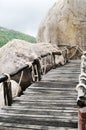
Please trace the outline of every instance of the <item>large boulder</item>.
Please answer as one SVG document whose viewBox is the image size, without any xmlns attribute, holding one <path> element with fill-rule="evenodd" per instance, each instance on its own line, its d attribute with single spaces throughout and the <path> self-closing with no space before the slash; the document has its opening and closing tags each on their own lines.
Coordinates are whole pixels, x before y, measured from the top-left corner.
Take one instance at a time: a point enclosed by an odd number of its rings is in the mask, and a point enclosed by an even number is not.
<svg viewBox="0 0 86 130">
<path fill-rule="evenodd" d="M 0 73 L 11 73 L 17 70 L 23 66 L 28 62 L 32 62 L 34 58 L 32 55 L 34 51 L 33 50 L 30 43 L 27 42 L 23 40 L 13 39 L 15 40 L 10 41 L 5 45 L 1 48 L 0 49 L 0 67 L 1 65 L 0 69 Z"/>
<path fill-rule="evenodd" d="M 32 44 L 32 47 L 34 51 L 38 56 L 43 55 L 47 53 L 57 52 L 61 52 L 61 50 L 55 45 L 53 45 L 49 43 L 41 42 L 43 43 Z"/>
<path fill-rule="evenodd" d="M 56 2 L 49 11 L 47 15 L 40 25 L 37 36 L 37 42 L 48 42 L 53 44 L 62 45 L 69 45 L 73 46 L 74 45 L 85 46 L 86 36 L 86 0 L 57 0 Z"/>
<path fill-rule="evenodd" d="M 38 58 L 39 59 L 39 63 L 42 67 L 42 63 L 43 64 L 45 60 L 47 61 L 46 64 L 46 68 L 50 67 L 53 65 L 53 61 L 52 61 L 51 57 L 47 57 L 47 59 L 45 59 L 41 64 L 40 60 L 41 55 L 43 55 L 47 53 L 57 52 L 61 52 L 58 47 L 54 46 L 49 43 L 41 43 L 35 44 L 35 43 L 33 44 L 26 42 L 22 40 L 15 39 L 9 42 L 0 49 L 0 74 L 5 73 L 10 74 L 16 71 L 25 66 L 25 64 L 31 64 L 34 60 Z M 17 74 L 18 75 L 12 77 L 12 79 L 16 81 L 18 84 L 21 80 L 20 87 L 21 85 L 22 89 L 25 89 L 32 81 L 32 76 L 31 76 L 32 74 L 30 69 L 28 68 L 26 68 L 23 73 L 23 77 L 21 72 Z M 59 64 L 59 62 L 63 64 L 64 64 L 64 59 L 62 55 L 61 56 L 61 60 L 59 56 L 57 58 L 58 63 L 56 64 Z M 39 64 L 39 70 L 41 68 Z M 49 70 L 51 68 L 47 69 Z M 22 81 L 21 79 L 22 76 Z M 50 65 L 51 63 L 51 66 Z"/>
</svg>

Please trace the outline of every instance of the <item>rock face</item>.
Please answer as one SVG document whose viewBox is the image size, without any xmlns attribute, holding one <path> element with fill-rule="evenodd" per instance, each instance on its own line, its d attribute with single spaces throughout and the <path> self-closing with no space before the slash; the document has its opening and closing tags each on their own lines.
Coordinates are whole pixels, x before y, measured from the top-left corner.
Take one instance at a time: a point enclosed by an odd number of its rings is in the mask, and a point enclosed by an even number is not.
<svg viewBox="0 0 86 130">
<path fill-rule="evenodd" d="M 69 45 L 73 46 L 74 45 L 85 46 L 86 42 L 86 0 L 57 0 L 55 4 L 53 6 L 49 11 L 47 15 L 40 25 L 37 36 L 37 42 L 47 42 L 59 45 Z"/>
</svg>

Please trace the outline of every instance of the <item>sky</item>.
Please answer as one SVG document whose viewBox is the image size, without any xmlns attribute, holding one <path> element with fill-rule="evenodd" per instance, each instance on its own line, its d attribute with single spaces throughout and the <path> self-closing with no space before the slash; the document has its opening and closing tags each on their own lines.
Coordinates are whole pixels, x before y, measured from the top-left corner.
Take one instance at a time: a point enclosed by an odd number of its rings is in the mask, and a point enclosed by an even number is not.
<svg viewBox="0 0 86 130">
<path fill-rule="evenodd" d="M 38 29 L 41 22 L 45 17 L 49 9 L 52 7 L 56 0 L 0 0 L 0 26 L 5 27 L 9 29 L 11 29 L 21 32 L 31 35 L 36 36 L 37 32 Z"/>
</svg>

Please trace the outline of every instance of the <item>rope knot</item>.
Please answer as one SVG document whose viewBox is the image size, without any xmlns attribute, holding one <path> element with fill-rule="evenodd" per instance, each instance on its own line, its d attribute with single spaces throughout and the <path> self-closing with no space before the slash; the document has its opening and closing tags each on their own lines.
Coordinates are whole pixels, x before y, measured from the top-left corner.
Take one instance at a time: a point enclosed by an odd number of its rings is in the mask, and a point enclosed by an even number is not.
<svg viewBox="0 0 86 130">
<path fill-rule="evenodd" d="M 6 75 L 8 79 L 7 78 L 6 82 L 10 82 L 11 79 L 10 74 L 6 73 L 3 74 Z"/>
</svg>

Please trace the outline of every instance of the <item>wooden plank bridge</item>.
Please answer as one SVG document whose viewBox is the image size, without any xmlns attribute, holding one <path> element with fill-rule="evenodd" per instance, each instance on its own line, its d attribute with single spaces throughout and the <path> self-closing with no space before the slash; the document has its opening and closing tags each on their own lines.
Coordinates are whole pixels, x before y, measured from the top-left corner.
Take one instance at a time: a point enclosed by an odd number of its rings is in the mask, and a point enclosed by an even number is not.
<svg viewBox="0 0 86 130">
<path fill-rule="evenodd" d="M 70 63 L 60 67 L 58 67 L 55 69 L 50 70 L 46 75 L 44 75 L 41 81 L 34 83 L 29 87 L 26 90 L 22 96 L 20 97 L 15 98 L 14 102 L 13 102 L 12 106 L 7 106 L 0 110 L 0 130 L 24 130 L 28 129 L 33 130 L 59 130 L 58 127 L 63 127 L 64 129 L 61 128 L 60 130 L 68 130 L 72 129 L 75 130 L 77 127 L 78 114 L 78 110 L 76 102 L 77 96 L 77 92 L 75 91 L 75 87 L 78 82 L 78 77 L 80 73 L 80 60 L 71 60 Z M 69 128 L 71 128 L 70 129 L 66 129 Z"/>
</svg>

